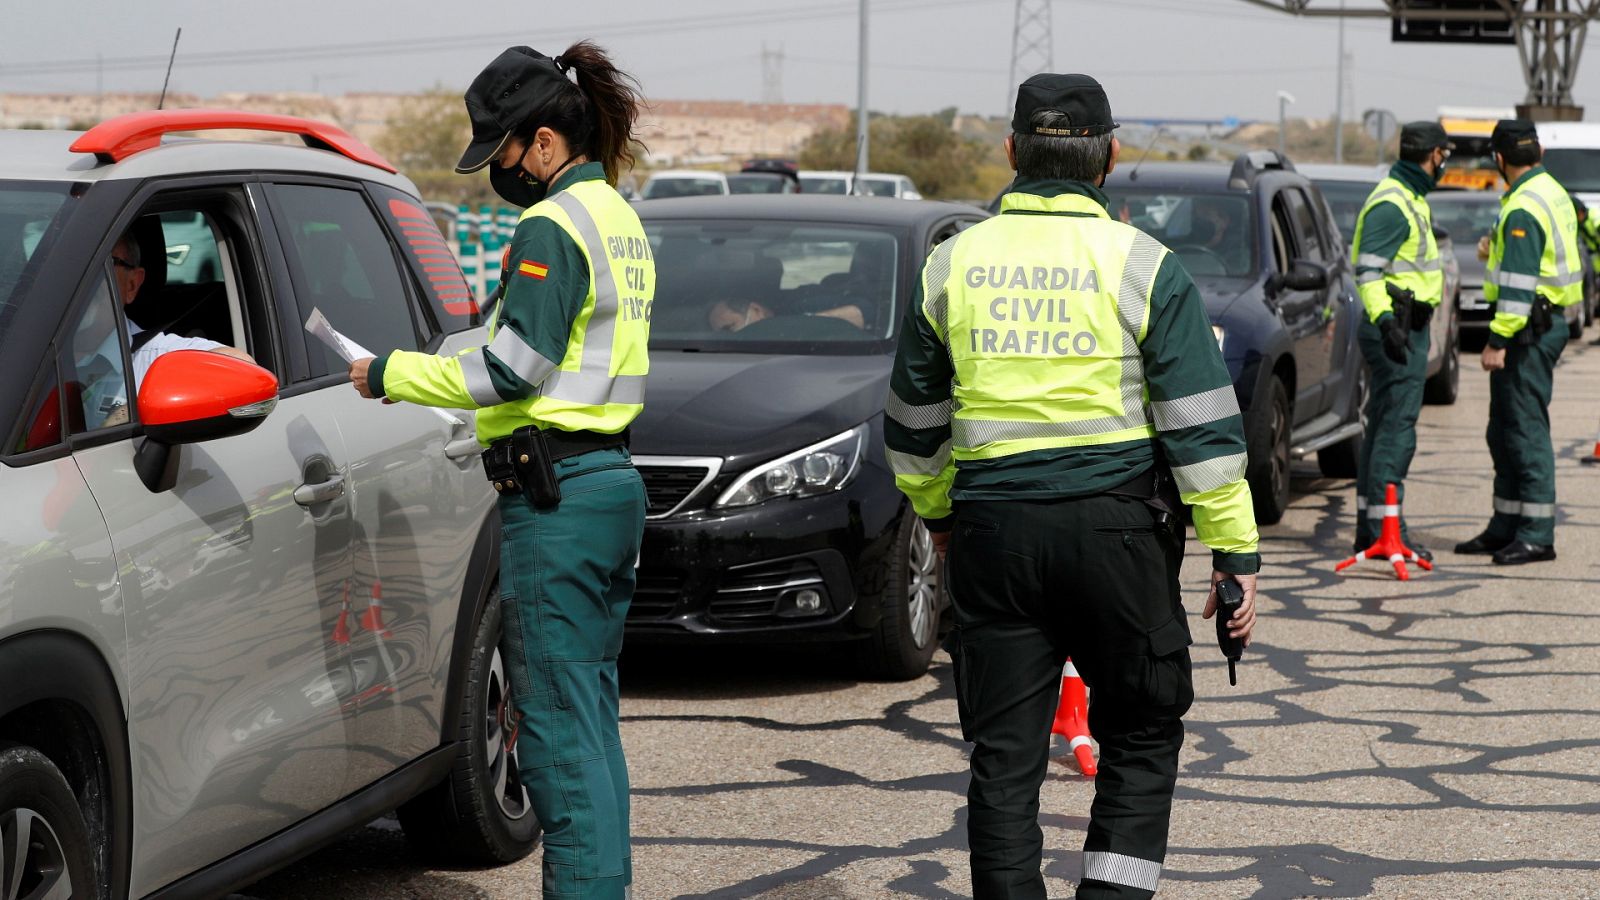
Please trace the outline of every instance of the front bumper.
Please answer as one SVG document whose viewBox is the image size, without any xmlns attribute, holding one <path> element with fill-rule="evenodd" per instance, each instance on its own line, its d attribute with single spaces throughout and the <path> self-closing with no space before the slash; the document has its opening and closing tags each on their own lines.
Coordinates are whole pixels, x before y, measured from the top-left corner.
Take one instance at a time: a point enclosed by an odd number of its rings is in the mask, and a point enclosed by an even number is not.
<svg viewBox="0 0 1600 900">
<path fill-rule="evenodd" d="M 626 625 L 629 641 L 836 641 L 864 637 L 879 621 L 877 605 L 858 602 L 863 595 L 874 595 L 892 550 L 903 499 L 883 472 L 870 466 L 845 490 L 810 498 L 774 501 L 739 510 L 705 510 L 646 522 L 636 589 Z"/>
</svg>

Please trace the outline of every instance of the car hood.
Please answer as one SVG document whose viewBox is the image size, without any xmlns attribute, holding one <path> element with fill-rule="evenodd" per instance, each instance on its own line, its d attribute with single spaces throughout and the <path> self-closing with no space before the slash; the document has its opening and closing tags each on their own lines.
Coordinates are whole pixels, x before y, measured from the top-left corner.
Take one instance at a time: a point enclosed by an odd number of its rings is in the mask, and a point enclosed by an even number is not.
<svg viewBox="0 0 1600 900">
<path fill-rule="evenodd" d="M 1210 276 L 1198 276 L 1193 279 L 1204 300 L 1208 316 L 1212 323 L 1221 323 L 1226 312 L 1240 297 L 1249 292 L 1259 283 L 1257 279 Z"/>
<path fill-rule="evenodd" d="M 651 354 L 644 411 L 631 427 L 631 451 L 643 455 L 720 456 L 728 460 L 728 468 L 734 470 L 812 444 L 868 420 L 883 410 L 892 358 L 884 355 L 844 356 L 812 356 L 658 351 Z"/>
</svg>

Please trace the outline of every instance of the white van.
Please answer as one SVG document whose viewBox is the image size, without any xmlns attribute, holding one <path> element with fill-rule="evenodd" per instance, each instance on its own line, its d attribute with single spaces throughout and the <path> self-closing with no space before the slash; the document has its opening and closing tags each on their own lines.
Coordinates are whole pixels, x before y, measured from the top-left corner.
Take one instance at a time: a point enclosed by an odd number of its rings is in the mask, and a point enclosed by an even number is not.
<svg viewBox="0 0 1600 900">
<path fill-rule="evenodd" d="M 1600 122 L 1538 122 L 1536 126 L 1543 152 L 1543 164 L 1553 177 L 1588 207 L 1591 215 L 1600 215 Z M 1592 279 L 1585 284 L 1585 298 L 1579 310 L 1568 310 L 1569 323 L 1576 315 L 1578 322 L 1571 322 L 1573 337 L 1581 335 L 1584 326 L 1594 321 L 1600 309 L 1600 286 Z M 1589 253 L 1585 247 L 1586 262 Z"/>
<path fill-rule="evenodd" d="M 910 178 L 901 174 L 868 172 L 861 175 L 859 191 L 855 189 L 855 175 L 853 171 L 839 170 L 801 170 L 799 174 L 803 194 L 821 194 L 881 196 L 903 199 L 923 199 Z"/>
</svg>

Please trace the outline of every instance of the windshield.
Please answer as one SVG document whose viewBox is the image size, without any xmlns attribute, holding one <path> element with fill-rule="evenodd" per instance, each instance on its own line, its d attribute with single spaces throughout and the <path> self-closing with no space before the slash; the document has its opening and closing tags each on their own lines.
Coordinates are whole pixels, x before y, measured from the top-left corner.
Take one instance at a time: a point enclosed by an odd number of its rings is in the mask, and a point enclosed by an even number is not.
<svg viewBox="0 0 1600 900">
<path fill-rule="evenodd" d="M 887 197 L 896 197 L 896 184 L 893 180 L 869 178 L 863 178 L 861 182 L 863 191 L 867 194 L 874 196 Z"/>
<path fill-rule="evenodd" d="M 60 231 L 70 207 L 63 205 L 69 194 L 69 185 L 62 183 L 0 181 L 0 329 L 9 315 L 13 304 L 21 301 L 44 253 L 53 239 Z"/>
<path fill-rule="evenodd" d="M 641 195 L 643 199 L 652 199 L 697 196 L 720 195 L 725 193 L 721 179 L 706 177 L 676 176 L 672 177 L 653 179 L 647 183 Z"/>
<path fill-rule="evenodd" d="M 882 229 L 848 225 L 750 221 L 648 221 L 643 222 L 656 262 L 657 284 L 651 320 L 651 348 L 730 352 L 802 353 L 863 352 L 890 338 L 897 317 L 899 241 L 896 234 Z"/>
<path fill-rule="evenodd" d="M 1353 243 L 1356 220 L 1377 182 L 1362 182 L 1342 180 L 1316 180 L 1316 184 L 1331 208 L 1337 224 L 1347 244 Z"/>
<path fill-rule="evenodd" d="M 1591 192 L 1600 191 L 1600 149 L 1566 148 L 1545 148 L 1542 162 L 1553 177 L 1568 191 Z"/>
<path fill-rule="evenodd" d="M 1192 276 L 1252 277 L 1255 273 L 1255 224 L 1247 198 L 1238 195 L 1128 189 L 1120 186 L 1107 186 L 1110 215 L 1143 231 L 1170 247 Z"/>
<path fill-rule="evenodd" d="M 1480 237 L 1490 234 L 1496 225 L 1501 207 L 1498 196 L 1484 193 L 1448 192 L 1434 194 L 1430 199 L 1433 224 L 1446 230 L 1457 248 L 1475 247 Z"/>
<path fill-rule="evenodd" d="M 801 175 L 802 192 L 810 194 L 837 194 L 841 195 L 847 193 L 847 179 L 840 177 L 816 176 L 807 176 Z"/>
</svg>

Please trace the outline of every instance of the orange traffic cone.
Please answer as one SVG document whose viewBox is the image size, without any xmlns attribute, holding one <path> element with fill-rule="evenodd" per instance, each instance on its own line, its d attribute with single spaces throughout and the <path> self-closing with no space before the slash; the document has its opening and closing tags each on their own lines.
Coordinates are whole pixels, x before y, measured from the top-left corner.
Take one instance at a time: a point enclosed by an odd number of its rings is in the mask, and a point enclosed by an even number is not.
<svg viewBox="0 0 1600 900">
<path fill-rule="evenodd" d="M 1429 561 L 1420 557 L 1403 543 L 1400 534 L 1399 511 L 1396 486 L 1391 483 L 1386 485 L 1385 504 L 1380 536 L 1370 547 L 1337 565 L 1336 572 L 1340 572 L 1360 561 L 1371 559 L 1386 559 L 1393 564 L 1399 581 L 1409 580 L 1409 575 L 1405 562 L 1410 561 L 1416 563 L 1426 570 L 1433 570 Z"/>
<path fill-rule="evenodd" d="M 347 646 L 350 642 L 350 634 L 348 622 L 350 611 L 349 597 L 350 591 L 350 583 L 348 579 L 344 583 L 342 602 L 342 607 L 330 637 L 334 643 Z"/>
<path fill-rule="evenodd" d="M 364 629 L 375 633 L 384 638 L 392 638 L 390 631 L 385 627 L 382 617 L 382 596 L 381 581 L 374 580 L 368 607 L 361 617 L 361 624 Z"/>
<path fill-rule="evenodd" d="M 1098 771 L 1090 739 L 1090 733 L 1087 723 L 1087 693 L 1085 685 L 1069 658 L 1064 671 L 1060 702 L 1052 726 L 1052 733 L 1060 735 L 1068 741 L 1081 773 L 1086 776 L 1095 776 Z"/>
<path fill-rule="evenodd" d="M 1592 453 L 1589 457 L 1585 457 L 1580 460 L 1582 464 L 1589 465 L 1600 464 L 1600 433 L 1597 433 L 1596 439 Z"/>
</svg>

